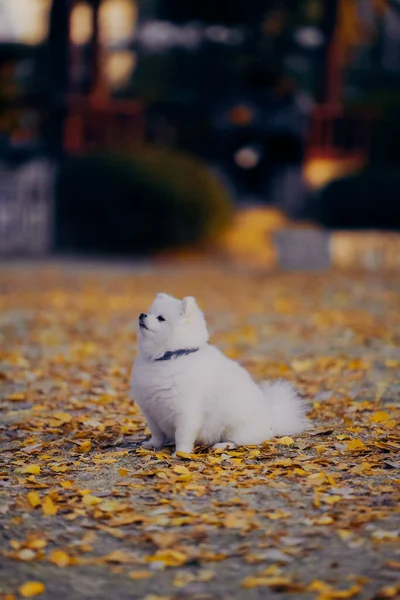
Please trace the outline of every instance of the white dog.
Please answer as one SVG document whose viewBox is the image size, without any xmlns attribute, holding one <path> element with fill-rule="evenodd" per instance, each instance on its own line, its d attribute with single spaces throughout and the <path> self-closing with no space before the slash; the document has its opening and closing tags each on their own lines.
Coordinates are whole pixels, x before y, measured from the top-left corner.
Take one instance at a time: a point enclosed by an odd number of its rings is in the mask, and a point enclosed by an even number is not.
<svg viewBox="0 0 400 600">
<path fill-rule="evenodd" d="M 215 347 L 208 344 L 209 335 L 203 314 L 192 297 L 188 297 L 181 301 L 165 294 L 159 294 L 146 314 L 141 314 L 139 318 L 138 343 L 139 353 L 132 370 L 131 385 L 133 396 L 144 414 L 152 437 L 142 445 L 146 448 L 160 449 L 166 444 L 175 442 L 177 452 L 192 453 L 196 443 L 221 448 L 260 444 L 276 435 L 295 434 L 302 432 L 306 427 L 305 407 L 290 384 L 282 382 L 256 384 L 247 371 L 236 362 L 229 359 Z"/>
</svg>

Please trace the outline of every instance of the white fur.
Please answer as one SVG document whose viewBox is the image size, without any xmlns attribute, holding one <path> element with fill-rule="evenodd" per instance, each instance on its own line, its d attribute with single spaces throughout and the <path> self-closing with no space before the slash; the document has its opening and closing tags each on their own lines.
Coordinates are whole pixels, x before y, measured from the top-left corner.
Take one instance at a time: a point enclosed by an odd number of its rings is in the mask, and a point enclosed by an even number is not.
<svg viewBox="0 0 400 600">
<path fill-rule="evenodd" d="M 152 305 L 144 320 L 147 329 L 138 326 L 139 353 L 132 370 L 131 387 L 133 395 L 144 415 L 152 435 L 143 445 L 147 448 L 160 448 L 174 440 L 177 452 L 192 453 L 195 444 L 213 445 L 217 447 L 260 444 L 276 435 L 297 434 L 306 429 L 305 407 L 290 384 L 282 381 L 256 384 L 247 371 L 236 362 L 229 359 L 215 347 L 208 344 L 208 332 L 203 314 L 193 298 L 185 298 L 182 302 L 165 294 L 159 294 Z M 162 361 L 156 361 L 168 351 L 199 348 L 197 352 Z M 161 322 L 156 318 L 160 315 L 166 320 Z"/>
</svg>

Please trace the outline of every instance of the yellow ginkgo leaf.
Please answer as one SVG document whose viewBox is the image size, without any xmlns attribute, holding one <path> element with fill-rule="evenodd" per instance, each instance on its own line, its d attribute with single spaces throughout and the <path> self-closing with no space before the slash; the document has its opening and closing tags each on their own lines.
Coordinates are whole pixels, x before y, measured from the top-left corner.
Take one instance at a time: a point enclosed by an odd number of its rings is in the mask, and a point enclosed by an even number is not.
<svg viewBox="0 0 400 600">
<path fill-rule="evenodd" d="M 292 445 L 294 442 L 293 438 L 289 436 L 285 436 L 283 437 L 278 439 L 277 442 L 278 444 L 288 446 Z"/>
<path fill-rule="evenodd" d="M 175 465 L 173 469 L 174 472 L 180 474 L 185 474 L 189 473 L 189 472 L 188 468 L 182 465 Z"/>
<path fill-rule="evenodd" d="M 25 598 L 31 598 L 43 593 L 45 591 L 45 587 L 43 583 L 35 581 L 30 581 L 20 586 L 19 591 L 20 595 Z"/>
<path fill-rule="evenodd" d="M 26 542 L 26 544 L 29 548 L 34 549 L 36 550 L 45 548 L 47 544 L 47 541 L 44 539 L 40 538 L 36 538 L 34 539 Z"/>
<path fill-rule="evenodd" d="M 20 469 L 20 471 L 24 474 L 31 474 L 35 475 L 40 474 L 41 469 L 40 465 L 28 465 Z"/>
<path fill-rule="evenodd" d="M 57 508 L 50 496 L 46 496 L 43 500 L 42 505 L 43 514 L 46 516 L 53 516 L 57 514 Z"/>
<path fill-rule="evenodd" d="M 387 412 L 383 411 L 378 411 L 372 415 L 370 420 L 376 423 L 379 423 L 384 422 L 390 420 L 390 416 Z"/>
<path fill-rule="evenodd" d="M 17 402 L 24 401 L 26 398 L 26 394 L 22 392 L 17 392 L 8 396 L 8 400 L 10 401 Z"/>
<path fill-rule="evenodd" d="M 27 494 L 27 497 L 28 501 L 33 508 L 35 508 L 41 504 L 40 496 L 39 496 L 38 492 L 32 491 Z"/>
<path fill-rule="evenodd" d="M 157 562 L 162 563 L 166 566 L 174 567 L 182 565 L 186 563 L 188 559 L 188 555 L 182 551 L 171 549 L 164 549 L 158 551 L 153 555 L 147 557 L 146 560 L 148 562 Z"/>
<path fill-rule="evenodd" d="M 85 453 L 90 451 L 91 449 L 91 442 L 90 440 L 86 440 L 80 444 L 76 450 L 77 452 L 81 453 Z"/>
<path fill-rule="evenodd" d="M 153 575 L 154 574 L 150 571 L 143 570 L 139 571 L 132 571 L 128 573 L 128 577 L 131 579 L 136 580 L 147 579 L 152 577 Z"/>
<path fill-rule="evenodd" d="M 241 584 L 243 588 L 250 589 L 256 587 L 268 587 L 272 588 L 281 589 L 291 592 L 300 592 L 304 591 L 304 587 L 302 584 L 294 582 L 286 577 L 276 576 L 249 576 L 244 579 Z"/>
<path fill-rule="evenodd" d="M 357 438 L 352 440 L 348 443 L 347 448 L 349 450 L 360 450 L 365 449 L 366 446 L 365 445 L 361 439 Z"/>
<path fill-rule="evenodd" d="M 65 551 L 61 550 L 55 550 L 50 554 L 49 559 L 49 561 L 55 564 L 60 567 L 64 567 L 69 565 L 70 563 L 70 557 Z"/>
<path fill-rule="evenodd" d="M 55 413 L 51 416 L 59 421 L 60 421 L 61 424 L 68 423 L 72 420 L 72 416 L 70 414 L 60 411 L 59 411 Z"/>
<path fill-rule="evenodd" d="M 90 494 L 87 494 L 83 496 L 82 501 L 85 506 L 95 506 L 103 502 L 103 500 L 101 498 L 94 496 Z"/>
</svg>

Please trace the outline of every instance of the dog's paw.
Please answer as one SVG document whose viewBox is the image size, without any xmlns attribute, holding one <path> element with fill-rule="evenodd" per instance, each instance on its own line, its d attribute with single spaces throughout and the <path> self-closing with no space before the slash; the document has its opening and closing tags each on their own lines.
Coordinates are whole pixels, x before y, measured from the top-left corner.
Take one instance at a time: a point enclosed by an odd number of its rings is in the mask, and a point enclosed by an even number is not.
<svg viewBox="0 0 400 600">
<path fill-rule="evenodd" d="M 190 459 L 192 453 L 183 451 L 176 451 L 170 456 L 174 459 L 182 459 L 180 460 Z"/>
<path fill-rule="evenodd" d="M 158 442 L 153 439 L 150 438 L 150 439 L 142 443 L 141 446 L 142 448 L 152 450 L 158 450 L 163 448 L 163 444 L 162 442 Z"/>
<path fill-rule="evenodd" d="M 154 449 L 153 443 L 150 440 L 143 442 L 141 445 L 142 448 L 147 449 Z"/>
<path fill-rule="evenodd" d="M 221 442 L 213 445 L 212 448 L 214 450 L 222 449 L 223 450 L 233 450 L 237 448 L 237 445 L 233 442 Z"/>
</svg>

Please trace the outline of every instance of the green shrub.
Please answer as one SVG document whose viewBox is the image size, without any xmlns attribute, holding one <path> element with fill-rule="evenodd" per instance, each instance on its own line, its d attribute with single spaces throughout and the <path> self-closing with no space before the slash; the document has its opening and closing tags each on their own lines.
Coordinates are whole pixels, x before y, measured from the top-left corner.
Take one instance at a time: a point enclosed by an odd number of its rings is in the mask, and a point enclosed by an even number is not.
<svg viewBox="0 0 400 600">
<path fill-rule="evenodd" d="M 202 241 L 216 236 L 229 221 L 232 211 L 232 205 L 227 191 L 215 175 L 202 163 L 196 159 L 180 153 L 152 148 L 141 151 L 130 157 L 123 157 L 103 154 L 69 159 L 61 170 L 57 191 L 57 213 L 58 249 L 71 251 L 143 254 Z"/>
<path fill-rule="evenodd" d="M 318 193 L 308 211 L 306 216 L 317 221 L 326 227 L 337 228 L 380 229 L 396 230 L 400 228 L 400 170 L 391 168 L 368 167 L 365 171 L 355 175 L 336 180 L 330 183 Z"/>
</svg>

